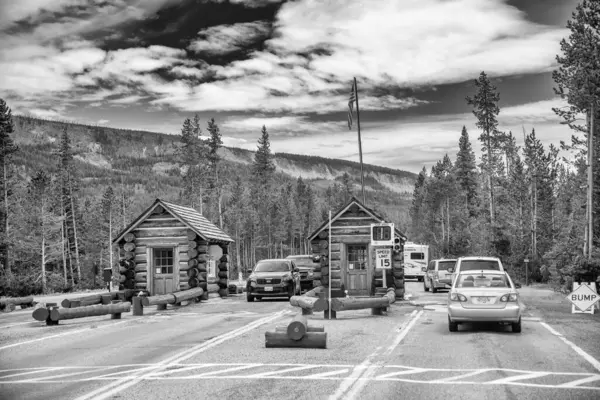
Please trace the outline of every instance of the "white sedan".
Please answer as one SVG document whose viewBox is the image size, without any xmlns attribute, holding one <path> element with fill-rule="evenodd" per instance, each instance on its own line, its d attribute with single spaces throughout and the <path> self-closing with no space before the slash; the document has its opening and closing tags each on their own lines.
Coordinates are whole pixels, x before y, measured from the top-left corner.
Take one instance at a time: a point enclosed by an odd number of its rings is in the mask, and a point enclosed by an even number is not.
<svg viewBox="0 0 600 400">
<path fill-rule="evenodd" d="M 522 308 L 516 286 L 515 286 L 507 273 L 493 270 L 483 270 L 479 271 L 463 271 L 456 277 L 448 294 L 448 324 L 450 332 L 457 332 L 459 323 L 472 322 L 496 322 L 504 324 L 511 324 L 513 332 L 521 332 L 521 320 Z"/>
</svg>

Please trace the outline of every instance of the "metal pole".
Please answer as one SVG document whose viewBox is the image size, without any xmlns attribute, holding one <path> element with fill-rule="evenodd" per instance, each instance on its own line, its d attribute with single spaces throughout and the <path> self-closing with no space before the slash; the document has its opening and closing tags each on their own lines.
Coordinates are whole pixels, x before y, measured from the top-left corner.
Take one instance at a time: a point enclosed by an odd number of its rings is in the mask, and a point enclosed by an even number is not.
<svg viewBox="0 0 600 400">
<path fill-rule="evenodd" d="M 589 135 L 588 158 L 589 162 L 588 169 L 588 205 L 589 209 L 588 216 L 588 259 L 591 259 L 593 246 L 593 238 L 594 234 L 593 229 L 593 166 L 594 124 L 595 117 L 594 110 L 594 102 L 592 99 L 590 110 L 590 128 Z"/>
<path fill-rule="evenodd" d="M 331 210 L 329 210 L 329 231 L 328 240 L 329 238 L 328 253 L 329 253 L 328 260 L 329 269 L 328 274 L 329 275 L 328 282 L 328 288 L 329 294 L 328 299 L 329 305 L 328 307 L 329 319 L 331 319 L 331 265 Z"/>
<path fill-rule="evenodd" d="M 525 275 L 526 281 L 526 286 L 528 286 L 528 262 L 525 262 L 526 270 L 526 277 Z"/>
<path fill-rule="evenodd" d="M 361 185 L 363 204 L 366 205 L 366 201 L 364 189 L 364 177 L 363 166 L 362 151 L 361 136 L 360 123 L 359 102 L 358 97 L 357 82 L 355 77 L 354 79 L 354 85 L 356 102 L 357 116 L 358 137 L 359 147 L 360 166 L 361 172 Z"/>
<path fill-rule="evenodd" d="M 383 281 L 382 285 L 384 289 L 387 289 L 387 279 L 386 277 L 387 273 L 387 269 L 385 268 L 382 269 L 383 275 Z"/>
</svg>

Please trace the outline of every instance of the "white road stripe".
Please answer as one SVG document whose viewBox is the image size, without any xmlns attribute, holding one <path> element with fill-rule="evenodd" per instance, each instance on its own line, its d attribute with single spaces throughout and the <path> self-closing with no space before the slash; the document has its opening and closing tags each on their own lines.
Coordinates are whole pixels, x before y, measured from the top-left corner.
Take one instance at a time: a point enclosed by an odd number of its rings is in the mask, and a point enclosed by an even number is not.
<svg viewBox="0 0 600 400">
<path fill-rule="evenodd" d="M 194 377 L 199 378 L 208 377 L 212 375 L 225 373 L 233 371 L 237 371 L 263 365 L 264 364 L 251 364 L 249 365 L 244 365 L 230 368 L 222 370 L 212 371 L 205 373 L 197 375 L 194 375 Z"/>
<path fill-rule="evenodd" d="M 54 335 L 47 336 L 40 338 L 30 340 L 16 343 L 0 347 L 0 351 L 9 348 L 15 347 L 21 345 L 28 344 L 53 338 L 66 336 L 88 331 L 93 328 L 89 327 L 87 328 L 69 331 Z M 127 320 L 100 326 L 92 329 L 96 330 L 104 328 L 111 327 L 129 322 L 134 320 L 138 318 L 133 318 Z"/>
<path fill-rule="evenodd" d="M 412 368 L 402 371 L 398 371 L 381 375 L 376 378 L 378 380 L 382 379 L 387 379 L 400 375 L 406 375 L 420 373 L 424 372 L 428 372 L 429 370 L 421 368 Z"/>
<path fill-rule="evenodd" d="M 156 371 L 165 368 L 174 363 L 180 363 L 206 350 L 233 338 L 248 332 L 262 325 L 273 321 L 287 314 L 291 313 L 291 311 L 285 310 L 273 314 L 250 323 L 242 327 L 217 337 L 186 350 L 168 358 L 157 364 Z M 133 376 L 118 380 L 104 387 L 99 388 L 91 392 L 76 399 L 77 400 L 90 400 L 88 399 L 103 400 L 111 397 L 119 392 L 128 388 L 144 380 L 150 373 L 141 375 L 137 374 Z"/>
<path fill-rule="evenodd" d="M 298 367 L 282 369 L 283 370 L 272 371 L 264 373 L 257 374 L 247 375 L 248 378 L 261 377 L 265 377 L 270 376 L 277 375 L 289 372 L 305 370 L 314 368 L 314 366 L 310 365 L 304 365 Z"/>
<path fill-rule="evenodd" d="M 310 379 L 317 379 L 322 378 L 329 377 L 342 374 L 347 372 L 350 370 L 347 368 L 345 369 L 337 370 L 326 372 L 309 375 L 308 375 L 303 378 Z"/>
<path fill-rule="evenodd" d="M 576 387 L 581 384 L 586 383 L 593 382 L 599 380 L 600 380 L 600 375 L 593 375 L 595 376 L 590 376 L 586 378 L 584 378 L 566 383 L 557 386 L 560 387 Z"/>
<path fill-rule="evenodd" d="M 545 376 L 552 374 L 548 372 L 533 372 L 531 373 L 522 375 L 518 375 L 499 379 L 493 381 L 485 382 L 485 384 L 500 384 L 509 383 L 521 380 L 532 379 Z"/>
<path fill-rule="evenodd" d="M 450 381 L 460 380 L 464 378 L 465 378 L 477 375 L 490 371 L 489 369 L 481 369 L 483 370 L 479 370 L 464 374 L 456 376 L 438 379 L 431 381 L 431 383 L 452 382 Z"/>
<path fill-rule="evenodd" d="M 567 339 L 562 335 L 555 330 L 545 322 L 540 322 L 540 324 L 550 331 L 552 334 L 556 336 L 573 349 L 573 350 L 596 368 L 596 370 L 600 371 L 600 361 L 596 360 L 594 357 L 587 353 L 582 349 Z"/>
<path fill-rule="evenodd" d="M 422 310 L 415 314 L 411 314 L 411 319 L 406 326 L 396 338 L 392 344 L 387 350 L 385 355 L 390 355 L 400 343 L 406 336 L 410 330 L 416 323 L 417 320 L 423 315 L 424 311 Z M 416 311 L 416 310 L 412 312 L 414 313 Z"/>
<path fill-rule="evenodd" d="M 1 379 L 12 377 L 28 375 L 37 373 L 39 372 L 40 373 L 54 371 L 66 368 L 64 367 L 51 367 L 47 368 L 37 369 L 36 370 L 18 373 L 7 375 L 0 376 L 0 381 L 1 383 Z"/>
</svg>

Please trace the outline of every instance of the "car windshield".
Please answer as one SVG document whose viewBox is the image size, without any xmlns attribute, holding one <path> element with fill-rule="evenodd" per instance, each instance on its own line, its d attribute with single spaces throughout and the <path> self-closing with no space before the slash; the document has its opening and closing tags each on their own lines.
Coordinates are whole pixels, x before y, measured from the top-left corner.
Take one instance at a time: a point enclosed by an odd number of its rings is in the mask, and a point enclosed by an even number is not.
<svg viewBox="0 0 600 400">
<path fill-rule="evenodd" d="M 315 266 L 315 262 L 314 262 L 312 257 L 305 257 L 307 256 L 299 257 L 301 256 L 295 257 L 291 256 L 286 258 L 291 259 L 292 259 L 298 268 L 314 268 Z"/>
<path fill-rule="evenodd" d="M 488 274 L 484 275 L 480 274 L 461 274 L 457 282 L 456 287 L 459 288 L 476 287 L 474 288 L 493 287 L 506 288 L 510 287 L 509 283 L 505 275 L 495 274 Z"/>
<path fill-rule="evenodd" d="M 260 261 L 256 266 L 254 270 L 256 272 L 285 272 L 290 271 L 290 267 L 288 263 L 281 261 Z"/>
<path fill-rule="evenodd" d="M 456 264 L 456 261 L 440 261 L 439 263 L 438 270 L 445 270 L 447 271 L 450 267 L 454 268 Z"/>
<path fill-rule="evenodd" d="M 460 271 L 481 270 L 496 270 L 500 271 L 500 266 L 497 260 L 462 260 L 460 264 Z"/>
</svg>

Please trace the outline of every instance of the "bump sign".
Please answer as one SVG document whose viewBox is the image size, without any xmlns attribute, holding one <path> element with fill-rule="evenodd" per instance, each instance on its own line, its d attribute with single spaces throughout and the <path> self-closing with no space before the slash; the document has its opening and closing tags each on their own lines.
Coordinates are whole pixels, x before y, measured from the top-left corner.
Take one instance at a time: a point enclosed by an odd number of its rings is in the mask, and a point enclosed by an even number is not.
<svg viewBox="0 0 600 400">
<path fill-rule="evenodd" d="M 594 289 L 586 284 L 581 284 L 576 287 L 577 283 L 574 283 L 574 290 L 566 298 L 574 305 L 573 312 L 585 312 L 594 313 L 594 305 L 600 298 Z M 576 311 L 575 308 L 576 308 L 581 311 Z"/>
</svg>

